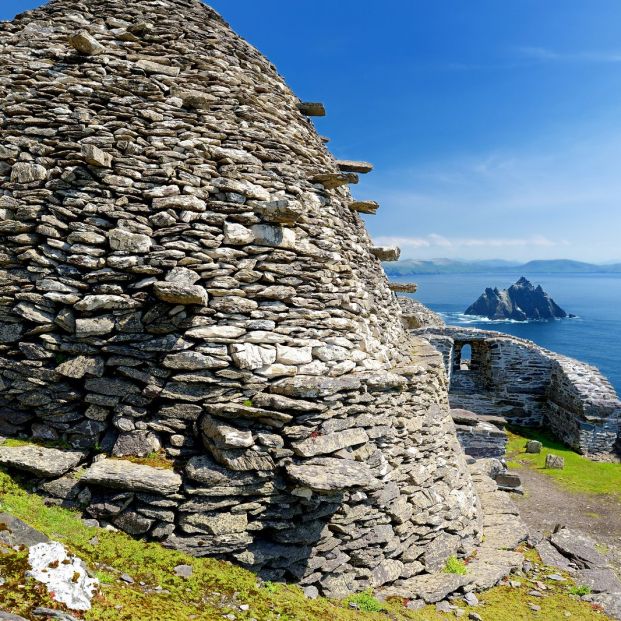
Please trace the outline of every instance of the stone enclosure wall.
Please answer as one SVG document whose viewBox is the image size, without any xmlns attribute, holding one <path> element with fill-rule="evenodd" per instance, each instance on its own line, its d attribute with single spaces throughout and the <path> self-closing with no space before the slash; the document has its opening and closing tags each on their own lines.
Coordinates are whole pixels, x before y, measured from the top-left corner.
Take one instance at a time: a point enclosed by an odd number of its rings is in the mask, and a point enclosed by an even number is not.
<svg viewBox="0 0 621 621">
<path fill-rule="evenodd" d="M 414 332 L 429 340 L 443 356 L 447 373 L 450 378 L 450 407 L 470 410 L 483 415 L 498 415 L 507 418 L 510 423 L 525 426 L 546 426 L 561 440 L 580 452 L 593 455 L 613 452 L 619 436 L 619 418 L 621 414 L 621 403 L 614 389 L 596 368 L 538 347 L 534 343 L 500 333 L 480 330 L 447 327 L 422 329 Z M 472 347 L 472 361 L 469 370 L 460 369 L 461 349 L 467 345 Z"/>
<path fill-rule="evenodd" d="M 293 579 L 335 596 L 371 586 L 397 584 L 419 574 L 438 571 L 450 554 L 470 552 L 480 536 L 481 512 L 448 411 L 446 378 L 441 358 L 424 339 L 409 336 L 401 326 L 400 313 L 347 186 L 358 178 L 338 165 L 274 67 L 203 3 L 191 0 L 57 0 L 0 26 L 0 434 L 34 442 L 0 445 L 0 464 L 29 473 L 31 482 L 55 502 L 83 509 L 91 518 L 196 554 L 228 558 L 273 579 Z"/>
</svg>

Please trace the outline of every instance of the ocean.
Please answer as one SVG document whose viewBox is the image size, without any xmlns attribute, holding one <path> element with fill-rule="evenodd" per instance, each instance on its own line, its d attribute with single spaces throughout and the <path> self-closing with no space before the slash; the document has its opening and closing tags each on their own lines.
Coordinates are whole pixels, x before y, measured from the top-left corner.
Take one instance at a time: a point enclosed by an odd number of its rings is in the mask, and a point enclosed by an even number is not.
<svg viewBox="0 0 621 621">
<path fill-rule="evenodd" d="M 417 293 L 411 296 L 442 315 L 447 324 L 499 331 L 533 341 L 543 347 L 597 366 L 621 394 L 621 274 L 615 275 L 540 274 L 534 275 L 518 273 L 513 274 L 481 273 L 477 274 L 458 274 L 416 275 L 405 278 L 392 278 L 396 281 L 416 282 L 419 288 Z M 528 277 L 535 285 L 540 284 L 566 312 L 577 315 L 575 319 L 558 320 L 546 322 L 520 322 L 483 320 L 463 315 L 463 311 L 481 295 L 486 287 L 507 288 L 522 276 Z"/>
</svg>

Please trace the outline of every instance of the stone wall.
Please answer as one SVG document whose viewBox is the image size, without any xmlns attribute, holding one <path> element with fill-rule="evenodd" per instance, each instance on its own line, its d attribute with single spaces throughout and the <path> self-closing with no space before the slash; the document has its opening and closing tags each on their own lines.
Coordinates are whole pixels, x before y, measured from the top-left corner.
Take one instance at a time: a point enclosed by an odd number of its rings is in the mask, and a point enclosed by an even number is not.
<svg viewBox="0 0 621 621">
<path fill-rule="evenodd" d="M 527 426 L 546 426 L 565 443 L 582 453 L 594 455 L 612 452 L 619 435 L 619 418 L 621 414 L 621 403 L 614 389 L 595 367 L 546 350 L 529 341 L 495 332 L 455 327 L 421 329 L 414 332 L 428 339 L 443 355 L 446 370 L 450 375 L 450 407 L 471 410 L 480 414 L 505 416 L 511 424 Z M 472 345 L 472 367 L 465 371 L 459 368 L 459 353 L 465 344 Z"/>
<path fill-rule="evenodd" d="M 402 319 L 406 329 L 410 330 L 425 327 L 444 327 L 445 323 L 441 316 L 413 298 L 399 295 L 397 299 L 401 309 Z M 398 286 L 402 283 L 393 283 L 392 287 Z"/>
<path fill-rule="evenodd" d="M 401 326 L 400 313 L 348 188 L 358 178 L 334 159 L 304 113 L 322 107 L 302 105 L 266 58 L 232 32 L 215 12 L 197 0 L 55 0 L 0 27 L 0 433 L 48 445 L 0 446 L 0 463 L 26 472 L 38 489 L 59 504 L 82 508 L 96 520 L 195 554 L 223 557 L 248 566 L 270 579 L 293 579 L 334 596 L 439 570 L 449 554 L 470 552 L 480 536 L 481 512 L 448 411 L 446 378 L 440 357 L 425 340 L 409 336 Z"/>
</svg>

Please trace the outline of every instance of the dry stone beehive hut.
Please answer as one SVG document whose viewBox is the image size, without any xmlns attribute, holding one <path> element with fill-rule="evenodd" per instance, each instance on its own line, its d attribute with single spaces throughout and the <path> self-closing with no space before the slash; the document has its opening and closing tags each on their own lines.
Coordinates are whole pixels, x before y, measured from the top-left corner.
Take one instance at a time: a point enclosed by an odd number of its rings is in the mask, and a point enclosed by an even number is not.
<svg viewBox="0 0 621 621">
<path fill-rule="evenodd" d="M 229 558 L 274 579 L 294 579 L 335 595 L 354 589 L 389 584 L 441 568 L 448 555 L 470 551 L 480 534 L 479 506 L 447 413 L 446 380 L 441 358 L 425 341 L 406 335 L 379 261 L 391 252 L 372 247 L 358 212 L 377 209 L 372 201 L 354 201 L 347 186 L 366 167 L 336 162 L 306 116 L 322 106 L 305 106 L 292 94 L 272 65 L 199 0 L 57 0 L 0 25 L 0 434 L 32 441 L 0 446 L 0 463 L 29 474 L 41 493 L 134 535 L 151 537 L 194 554 Z M 170 459 L 169 469 L 153 462 L 153 452 Z"/>
</svg>

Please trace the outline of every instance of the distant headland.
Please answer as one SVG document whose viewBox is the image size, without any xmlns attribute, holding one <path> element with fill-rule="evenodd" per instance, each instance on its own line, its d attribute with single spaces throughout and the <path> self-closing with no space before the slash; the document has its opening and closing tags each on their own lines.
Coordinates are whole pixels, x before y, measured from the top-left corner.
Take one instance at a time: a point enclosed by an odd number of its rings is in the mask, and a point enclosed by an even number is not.
<svg viewBox="0 0 621 621">
<path fill-rule="evenodd" d="M 395 263 L 385 264 L 385 272 L 392 277 L 408 276 L 419 274 L 484 273 L 519 273 L 531 275 L 536 274 L 621 274 L 621 263 L 599 264 L 594 264 L 565 259 L 553 260 L 536 260 L 525 263 L 521 263 L 499 260 L 464 261 L 440 258 L 440 259 L 423 260 L 407 259 Z"/>
<path fill-rule="evenodd" d="M 540 285 L 534 286 L 526 277 L 521 277 L 517 282 L 507 289 L 501 291 L 497 288 L 487 288 L 483 294 L 465 311 L 466 315 L 486 317 L 493 320 L 507 319 L 517 321 L 557 319 L 561 318 L 574 317 L 560 307 Z"/>
</svg>

